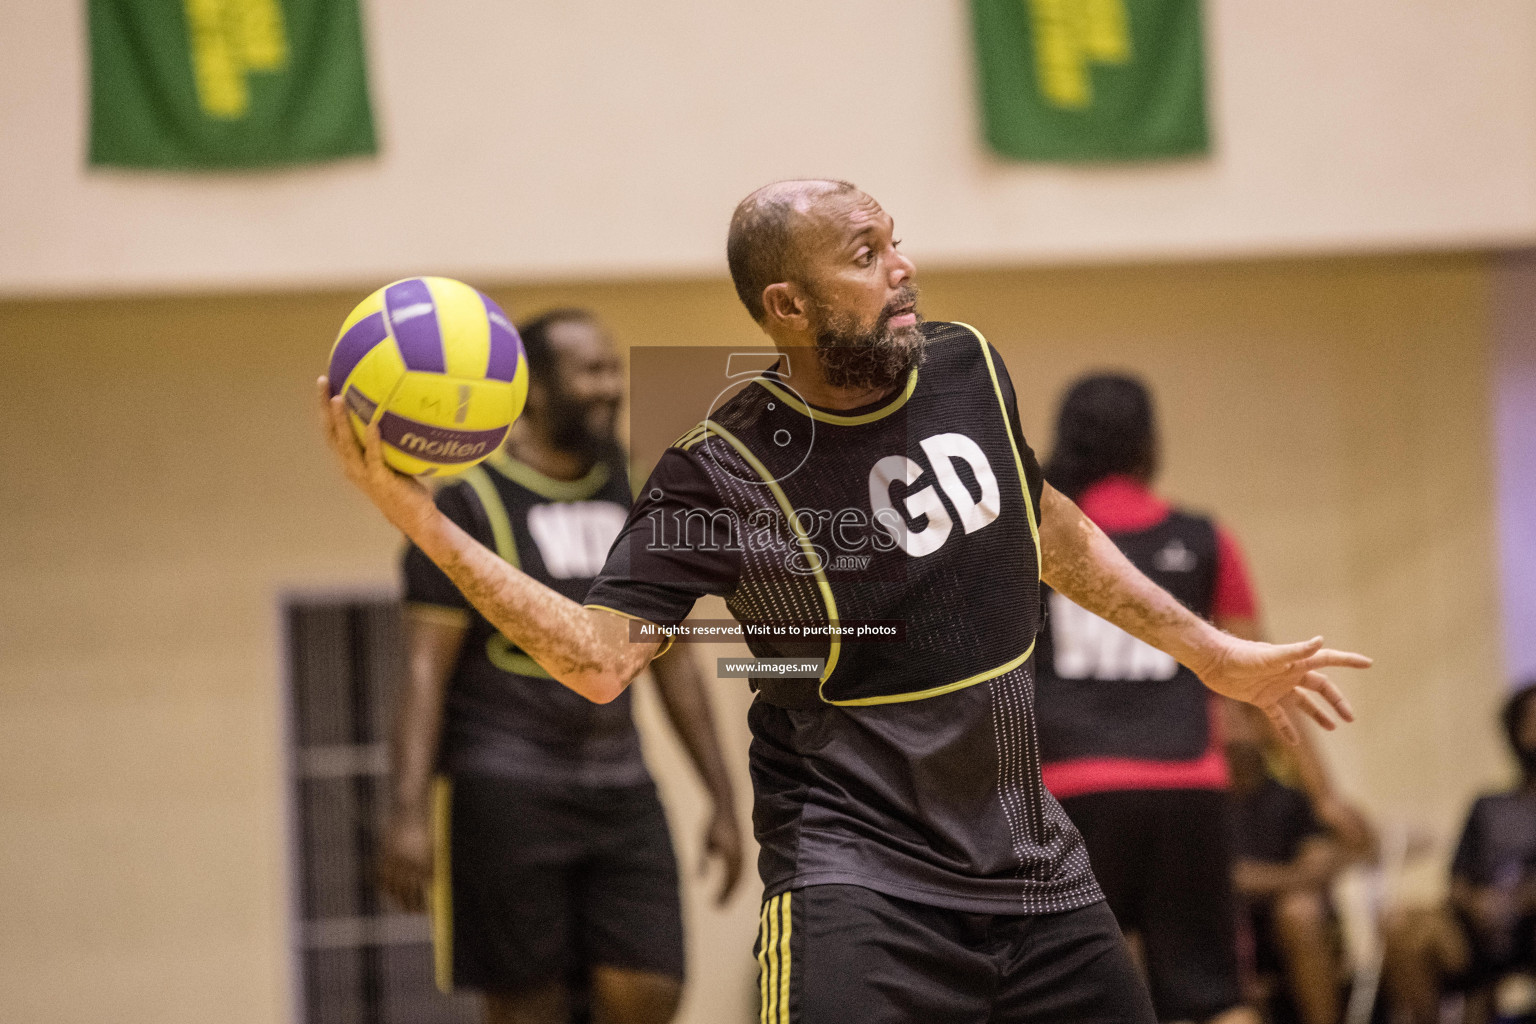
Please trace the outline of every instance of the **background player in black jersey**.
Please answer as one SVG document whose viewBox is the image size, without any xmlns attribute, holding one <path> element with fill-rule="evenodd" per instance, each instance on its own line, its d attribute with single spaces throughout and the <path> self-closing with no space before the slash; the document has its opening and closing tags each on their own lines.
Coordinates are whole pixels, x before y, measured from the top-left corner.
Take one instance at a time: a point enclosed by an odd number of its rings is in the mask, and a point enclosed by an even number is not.
<svg viewBox="0 0 1536 1024">
<path fill-rule="evenodd" d="M 1490 1021 L 1529 1021 L 1536 1015 L 1531 1006 L 1530 982 L 1536 977 L 1536 679 L 1511 692 L 1501 712 L 1499 725 L 1519 770 L 1519 781 L 1509 790 L 1482 794 L 1471 805 L 1451 862 L 1448 898 L 1436 908 L 1406 908 L 1393 914 L 1387 923 L 1385 980 L 1403 1019 L 1413 1024 L 1433 1024 L 1440 1019 L 1441 996 L 1451 990 L 1467 994 L 1463 1024 L 1486 1024 Z"/>
<path fill-rule="evenodd" d="M 1256 1019 L 1242 1003 L 1234 900 L 1229 775 L 1221 725 L 1228 716 L 1244 726 L 1243 713 L 1203 687 L 1192 671 L 1054 592 L 1047 594 L 1051 613 L 1041 635 L 1037 696 L 1044 781 L 1084 836 L 1095 873 L 1123 930 L 1137 939 L 1159 1018 L 1167 1021 L 1219 1019 L 1227 1024 Z M 1209 517 L 1169 504 L 1151 490 L 1162 459 L 1151 391 L 1140 378 L 1120 373 L 1095 373 L 1075 381 L 1062 398 L 1046 478 L 1102 529 L 1138 568 L 1219 628 L 1238 637 L 1261 639 L 1258 612 L 1241 549 L 1232 534 Z M 1340 1014 L 1338 986 L 1322 935 L 1312 934 L 1305 943 L 1289 942 L 1292 987 L 1303 1024 L 1331 1024 Z M 1318 816 L 1369 851 L 1370 837 L 1364 818 L 1340 799 L 1309 742 L 1292 749 Z M 1280 922 L 1292 934 L 1325 918 L 1312 904 L 1320 896 L 1315 887 L 1304 892 L 1267 893 L 1264 926 Z"/>
<path fill-rule="evenodd" d="M 760 693 L 751 710 L 755 818 L 766 894 L 758 950 L 763 1022 L 1153 1020 L 1151 1005 L 1088 868 L 1079 836 L 1041 785 L 1030 702 L 1039 580 L 1192 668 L 1210 688 L 1258 704 L 1278 727 L 1294 737 L 1293 714 L 1351 717 L 1347 701 L 1320 669 L 1370 662 L 1312 641 L 1276 647 L 1224 635 L 1144 577 L 1069 500 L 1044 484 L 1021 431 L 1007 368 L 977 332 L 961 324 L 920 324 L 911 262 L 899 251 L 891 219 L 872 198 L 843 181 L 791 181 L 767 186 L 740 203 L 732 222 L 727 254 L 738 295 L 776 346 L 795 357 L 789 378 L 768 375 L 746 387 L 663 457 L 601 575 L 585 608 L 516 571 L 442 516 L 417 483 L 385 467 L 375 429 L 360 450 L 337 403 L 326 403 L 326 433 L 347 475 L 512 639 L 565 685 L 599 703 L 615 699 L 661 647 L 632 636 L 628 617 L 675 624 L 701 593 L 721 593 L 738 615 L 788 610 L 822 626 L 852 614 L 907 622 L 901 645 L 823 642 L 823 674 L 801 692 Z M 770 526 L 731 552 L 647 544 L 648 515 L 689 511 L 764 514 Z M 824 572 L 805 524 L 790 498 L 870 527 L 839 542 L 867 544 L 871 570 L 848 578 Z M 819 439 L 800 468 L 777 467 L 778 424 L 815 424 Z M 753 636 L 754 654 L 776 649 Z"/>
<path fill-rule="evenodd" d="M 409 909 L 420 909 L 436 869 L 438 983 L 482 990 L 489 1024 L 557 1024 L 569 1020 L 574 994 L 589 1002 L 595 1020 L 615 1024 L 665 1024 L 678 1006 L 683 968 L 683 940 L 674 857 L 665 819 L 642 755 L 628 699 L 597 705 L 562 687 L 471 607 L 446 576 L 413 545 L 405 555 L 409 665 L 393 732 L 391 798 L 379 875 L 384 889 Z M 555 310 L 521 327 L 532 379 L 527 408 L 501 452 L 436 494 L 442 514 L 527 573 L 573 601 L 584 597 L 627 513 L 631 490 L 614 430 L 624 382 L 614 346 L 596 319 L 581 310 Z M 704 851 L 723 860 L 722 902 L 739 878 L 742 852 L 731 789 L 695 663 L 685 649 L 652 664 L 660 699 L 712 799 Z M 447 777 L 438 788 L 439 822 L 432 823 L 434 771 Z"/>
</svg>

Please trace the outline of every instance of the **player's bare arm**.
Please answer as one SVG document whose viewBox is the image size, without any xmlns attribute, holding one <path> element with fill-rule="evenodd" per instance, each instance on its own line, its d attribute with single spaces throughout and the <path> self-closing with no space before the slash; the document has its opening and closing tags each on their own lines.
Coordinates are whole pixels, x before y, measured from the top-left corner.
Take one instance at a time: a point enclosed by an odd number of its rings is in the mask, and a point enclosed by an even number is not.
<svg viewBox="0 0 1536 1024">
<path fill-rule="evenodd" d="M 1303 712 L 1328 730 L 1336 727 L 1333 718 L 1309 696 L 1319 694 L 1342 721 L 1354 721 L 1348 700 L 1320 670 L 1332 667 L 1368 668 L 1372 661 L 1363 655 L 1324 648 L 1322 637 L 1283 646 L 1243 640 L 1225 633 L 1195 615 L 1138 570 L 1117 547 L 1071 500 L 1047 484 L 1041 500 L 1040 533 L 1043 581 L 1074 602 L 1182 662 L 1215 692 L 1258 706 L 1290 743 L 1300 742 L 1292 711 Z"/>
<path fill-rule="evenodd" d="M 743 865 L 743 851 L 734 793 L 719 742 L 707 693 L 696 661 L 686 647 L 675 647 L 651 665 L 663 707 L 710 798 L 711 812 L 705 827 L 703 844 L 706 861 L 717 857 L 722 865 L 722 874 L 716 897 L 716 905 L 723 905 L 737 886 Z"/>
<path fill-rule="evenodd" d="M 660 642 L 631 642 L 627 620 L 610 612 L 586 608 L 528 577 L 479 543 L 437 509 L 427 489 L 419 481 L 396 472 L 385 463 L 377 423 L 368 428 L 365 446 L 360 448 L 351 431 L 343 401 L 329 396 L 328 382 L 322 376 L 317 383 L 324 432 L 348 479 L 373 502 L 387 520 L 419 547 L 487 619 L 561 683 L 597 704 L 614 700 L 647 665 L 660 647 Z"/>
<path fill-rule="evenodd" d="M 425 909 L 425 891 L 433 871 L 432 781 L 438 753 L 448 681 L 462 649 L 467 625 L 453 620 L 449 609 L 429 610 L 408 606 L 406 613 L 407 675 L 398 697 L 391 737 L 389 807 L 378 865 L 379 886 L 407 912 Z"/>
</svg>

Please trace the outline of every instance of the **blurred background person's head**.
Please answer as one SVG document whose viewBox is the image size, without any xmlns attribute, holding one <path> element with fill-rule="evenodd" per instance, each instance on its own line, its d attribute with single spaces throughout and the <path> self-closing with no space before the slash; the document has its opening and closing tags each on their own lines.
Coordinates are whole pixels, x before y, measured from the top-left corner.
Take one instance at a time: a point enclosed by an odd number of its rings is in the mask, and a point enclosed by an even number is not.
<svg viewBox="0 0 1536 1024">
<path fill-rule="evenodd" d="M 530 369 L 529 395 L 517 441 L 530 437 L 557 451 L 595 460 L 609 453 L 617 443 L 618 414 L 623 400 L 624 379 L 620 360 L 611 336 L 592 312 L 577 308 L 559 308 L 544 313 L 519 327 Z"/>
<path fill-rule="evenodd" d="M 1512 752 L 1518 761 L 1526 784 L 1531 785 L 1536 784 L 1536 679 L 1525 683 L 1508 698 L 1501 712 L 1501 723 Z"/>
<path fill-rule="evenodd" d="M 1157 473 L 1159 462 L 1158 440 L 1152 396 L 1144 381 L 1130 374 L 1105 372 L 1088 375 L 1077 380 L 1065 393 L 1057 413 L 1054 448 L 1044 473 L 1053 486 L 1075 501 L 1092 485 L 1112 476 L 1127 476 L 1149 485 Z"/>
</svg>

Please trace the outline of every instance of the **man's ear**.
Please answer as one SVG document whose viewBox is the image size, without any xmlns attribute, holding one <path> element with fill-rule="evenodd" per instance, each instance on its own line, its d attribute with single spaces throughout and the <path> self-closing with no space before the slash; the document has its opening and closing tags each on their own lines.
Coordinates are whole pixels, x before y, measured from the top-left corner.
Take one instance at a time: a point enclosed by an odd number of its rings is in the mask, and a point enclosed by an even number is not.
<svg viewBox="0 0 1536 1024">
<path fill-rule="evenodd" d="M 802 289 L 792 282 L 777 282 L 766 287 L 762 295 L 765 314 L 765 326 L 779 324 L 798 333 L 806 331 L 809 326 L 806 297 Z"/>
</svg>

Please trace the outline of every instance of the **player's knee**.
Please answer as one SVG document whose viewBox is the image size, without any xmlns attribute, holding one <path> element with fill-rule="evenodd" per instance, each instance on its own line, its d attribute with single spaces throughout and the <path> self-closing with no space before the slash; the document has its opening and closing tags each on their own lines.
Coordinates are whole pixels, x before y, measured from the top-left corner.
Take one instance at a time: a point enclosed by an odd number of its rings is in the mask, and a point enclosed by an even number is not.
<svg viewBox="0 0 1536 1024">
<path fill-rule="evenodd" d="M 681 1001 L 682 985 L 679 979 L 655 973 L 608 967 L 595 967 L 592 974 L 592 985 L 594 1005 L 594 1024 L 666 1024 L 673 1018 Z"/>
</svg>

